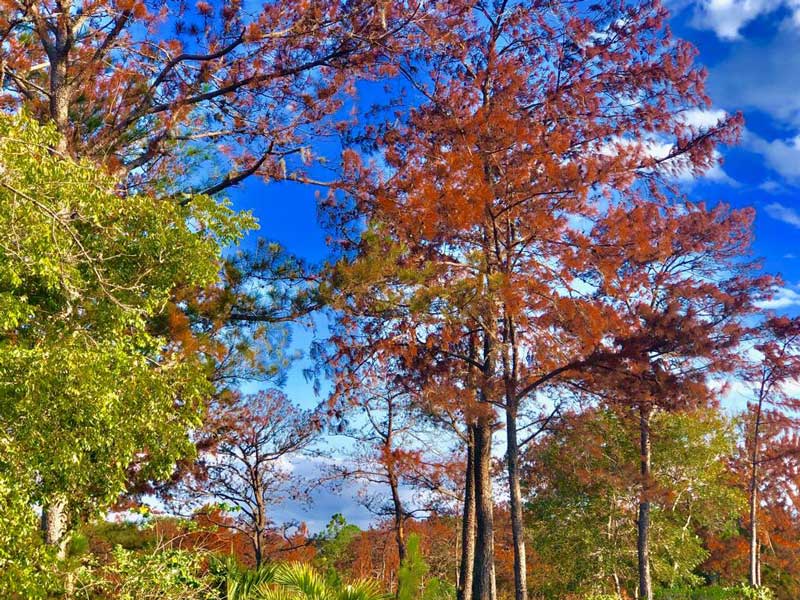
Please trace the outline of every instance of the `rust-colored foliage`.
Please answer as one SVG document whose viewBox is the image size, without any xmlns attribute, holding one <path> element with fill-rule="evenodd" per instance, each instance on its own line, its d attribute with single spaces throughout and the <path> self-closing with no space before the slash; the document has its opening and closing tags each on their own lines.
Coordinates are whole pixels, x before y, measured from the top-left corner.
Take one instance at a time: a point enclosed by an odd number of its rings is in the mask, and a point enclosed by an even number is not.
<svg viewBox="0 0 800 600">
<path fill-rule="evenodd" d="M 22 107 L 44 121 L 53 121 L 66 139 L 62 150 L 78 157 L 92 159 L 127 177 L 130 184 L 153 186 L 164 184 L 175 191 L 187 191 L 187 186 L 215 193 L 254 174 L 270 179 L 305 180 L 305 167 L 313 157 L 310 135 L 320 132 L 321 125 L 341 109 L 356 77 L 382 74 L 389 55 L 407 40 L 400 33 L 426 14 L 413 2 L 266 1 L 257 8 L 239 0 L 218 3 L 138 0 L 3 0 L 0 4 L 0 24 L 4 86 L 0 100 L 5 107 Z M 208 181 L 201 181 L 187 164 L 214 169 Z M 336 118 L 324 127 L 335 127 Z"/>
<path fill-rule="evenodd" d="M 751 331 L 753 343 L 740 374 L 752 391 L 742 422 L 742 443 L 732 462 L 732 470 L 749 500 L 749 511 L 741 519 L 741 535 L 724 538 L 709 537 L 708 543 L 711 554 L 707 567 L 729 581 L 742 580 L 749 572 L 749 581 L 775 588 L 781 598 L 793 598 L 800 592 L 800 531 L 797 521 L 800 499 L 798 492 L 800 481 L 800 400 L 796 392 L 800 368 L 800 319 L 770 315 Z"/>
<path fill-rule="evenodd" d="M 711 360 L 700 371 L 724 370 L 739 334 L 737 319 L 753 308 L 753 297 L 770 282 L 753 279 L 748 265 L 736 263 L 747 242 L 751 214 L 681 202 L 673 207 L 676 173 L 702 174 L 716 163 L 715 145 L 737 139 L 741 119 L 734 115 L 703 131 L 689 125 L 684 112 L 708 107 L 702 70 L 692 66 L 693 48 L 671 37 L 665 26 L 666 12 L 659 2 L 555 2 L 550 1 L 477 3 L 441 22 L 447 29 L 431 30 L 432 43 L 413 53 L 399 66 L 419 104 L 408 116 L 375 126 L 383 164 L 376 170 L 348 161 L 356 213 L 367 216 L 368 228 L 358 242 L 359 258 L 342 262 L 335 273 L 344 312 L 337 337 L 342 394 L 368 370 L 393 368 L 423 399 L 458 423 L 476 427 L 477 551 L 476 600 L 491 598 L 491 484 L 487 478 L 491 432 L 505 415 L 511 519 L 515 533 L 518 600 L 525 596 L 518 454 L 522 419 L 539 392 L 575 382 L 599 391 L 626 390 L 623 402 L 638 402 L 644 393 L 655 402 L 657 388 L 671 391 L 657 401 L 678 406 L 705 401 L 704 375 L 667 365 L 674 355 L 683 366 Z M 656 356 L 664 356 L 665 364 L 655 373 Z M 667 146 L 668 152 L 657 155 L 653 146 Z"/>
<path fill-rule="evenodd" d="M 292 477 L 289 460 L 309 446 L 320 431 L 319 417 L 311 411 L 300 410 L 281 392 L 270 390 L 251 396 L 242 397 L 232 404 L 218 407 L 209 416 L 203 432 L 212 441 L 178 487 L 178 503 L 191 502 L 206 504 L 221 502 L 221 510 L 206 510 L 204 518 L 223 528 L 229 528 L 245 535 L 251 544 L 249 560 L 257 565 L 280 558 L 270 553 L 279 552 L 291 556 L 306 545 L 306 527 L 276 523 L 271 512 L 284 501 L 297 500 L 298 488 L 304 482 Z"/>
</svg>

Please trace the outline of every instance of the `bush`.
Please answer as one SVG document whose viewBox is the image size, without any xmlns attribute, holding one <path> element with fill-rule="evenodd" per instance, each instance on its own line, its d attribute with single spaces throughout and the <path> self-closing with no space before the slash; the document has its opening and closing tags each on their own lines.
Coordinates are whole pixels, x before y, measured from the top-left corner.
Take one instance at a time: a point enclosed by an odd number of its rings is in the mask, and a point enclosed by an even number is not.
<svg viewBox="0 0 800 600">
<path fill-rule="evenodd" d="M 113 550 L 111 562 L 95 569 L 89 567 L 82 570 L 78 576 L 77 589 L 80 593 L 78 597 L 121 600 L 211 600 L 217 598 L 212 579 L 205 572 L 206 556 L 201 553 L 168 548 L 145 553 L 129 551 L 118 546 Z"/>
<path fill-rule="evenodd" d="M 774 600 L 774 594 L 767 588 L 752 588 L 743 584 L 738 586 L 732 587 L 713 586 L 694 588 L 673 588 L 666 590 L 660 590 L 655 595 L 656 600 Z"/>
</svg>

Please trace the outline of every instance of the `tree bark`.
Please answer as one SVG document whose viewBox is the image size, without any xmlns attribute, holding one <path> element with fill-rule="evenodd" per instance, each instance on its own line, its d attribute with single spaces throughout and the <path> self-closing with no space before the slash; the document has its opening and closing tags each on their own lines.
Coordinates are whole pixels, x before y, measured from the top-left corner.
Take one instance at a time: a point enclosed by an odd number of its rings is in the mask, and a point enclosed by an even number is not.
<svg viewBox="0 0 800 600">
<path fill-rule="evenodd" d="M 44 505 L 42 509 L 41 522 L 41 527 L 45 544 L 57 548 L 57 558 L 62 559 L 66 558 L 67 543 L 68 509 L 67 500 L 62 496 L 56 496 Z"/>
<path fill-rule="evenodd" d="M 519 448 L 517 436 L 517 407 L 513 399 L 509 398 L 506 408 L 507 442 L 507 465 L 510 499 L 511 522 L 514 548 L 514 566 L 515 600 L 527 600 L 526 554 L 524 534 L 524 526 L 519 467 Z"/>
<path fill-rule="evenodd" d="M 472 600 L 495 600 L 496 594 L 494 571 L 494 544 L 493 499 L 491 475 L 492 420 L 489 414 L 479 417 L 475 427 L 475 476 L 476 524 L 475 551 L 473 573 Z"/>
<path fill-rule="evenodd" d="M 53 38 L 47 41 L 47 26 L 43 24 L 42 17 L 36 16 L 39 22 L 40 32 L 48 58 L 50 69 L 50 82 L 49 105 L 50 115 L 61 136 L 56 148 L 57 152 L 66 153 L 68 149 L 68 138 L 70 130 L 69 112 L 72 93 L 71 84 L 68 77 L 68 64 L 74 40 L 74 34 L 69 16 L 71 2 L 65 2 L 53 32 Z"/>
<path fill-rule="evenodd" d="M 640 453 L 641 494 L 638 513 L 637 534 L 637 546 L 639 585 L 639 599 L 644 600 L 652 600 L 653 596 L 650 570 L 649 551 L 651 460 L 650 422 L 651 410 L 650 406 L 642 406 L 640 410 Z"/>
<path fill-rule="evenodd" d="M 750 544 L 749 553 L 749 582 L 752 587 L 760 587 L 759 566 L 758 538 L 757 519 L 757 491 L 755 483 L 755 469 L 753 469 L 753 478 L 751 476 L 749 506 L 749 514 L 750 518 L 749 531 Z"/>
<path fill-rule="evenodd" d="M 51 64 L 50 107 L 50 112 L 57 129 L 61 135 L 57 145 L 56 150 L 62 153 L 66 153 L 68 146 L 69 122 L 69 98 L 70 92 L 67 80 L 66 56 Z"/>
<path fill-rule="evenodd" d="M 263 495 L 264 491 L 261 482 L 261 478 L 257 472 L 252 479 L 252 490 L 255 499 L 254 508 L 253 538 L 255 565 L 256 569 L 260 568 L 264 560 L 263 550 L 264 534 L 268 523 L 265 503 Z"/>
<path fill-rule="evenodd" d="M 256 531 L 252 537 L 252 541 L 254 553 L 255 567 L 257 569 L 259 569 L 263 562 L 262 535 L 260 531 Z"/>
<path fill-rule="evenodd" d="M 465 488 L 461 536 L 461 555 L 457 595 L 457 600 L 472 600 L 473 572 L 474 565 L 476 528 L 475 515 L 476 508 L 475 501 L 475 437 L 474 428 L 470 426 L 468 432 Z"/>
<path fill-rule="evenodd" d="M 406 546 L 404 526 L 405 518 L 405 514 L 400 495 L 398 481 L 394 473 L 390 473 L 389 480 L 394 508 L 394 517 L 395 535 L 398 552 L 399 562 L 400 566 L 404 565 L 406 558 Z"/>
<path fill-rule="evenodd" d="M 749 582 L 752 587 L 760 587 L 760 556 L 758 540 L 758 463 L 760 458 L 758 452 L 764 390 L 764 383 L 762 379 L 762 383 L 754 420 L 753 443 L 750 462 L 749 503 L 749 515 L 750 519 L 749 528 Z"/>
</svg>

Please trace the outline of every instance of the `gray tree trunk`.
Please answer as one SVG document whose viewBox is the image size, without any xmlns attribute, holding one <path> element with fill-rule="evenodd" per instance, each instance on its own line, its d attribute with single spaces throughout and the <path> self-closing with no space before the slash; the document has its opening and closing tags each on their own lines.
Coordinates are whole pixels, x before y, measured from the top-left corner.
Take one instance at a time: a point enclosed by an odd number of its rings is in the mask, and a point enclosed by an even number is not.
<svg viewBox="0 0 800 600">
<path fill-rule="evenodd" d="M 526 554 L 524 532 L 524 524 L 519 467 L 519 449 L 517 435 L 517 406 L 510 403 L 506 408 L 507 440 L 507 465 L 510 499 L 511 520 L 514 549 L 514 566 L 515 600 L 527 600 L 527 579 Z"/>
<path fill-rule="evenodd" d="M 62 496 L 55 496 L 48 501 L 42 508 L 41 523 L 41 527 L 45 544 L 57 548 L 57 557 L 60 559 L 66 558 L 66 554 L 68 538 L 67 534 L 69 518 L 67 500 Z"/>
<path fill-rule="evenodd" d="M 763 391 L 763 382 L 762 389 L 759 395 L 759 399 L 754 420 L 753 441 L 752 453 L 750 459 L 749 506 L 749 540 L 750 544 L 749 553 L 749 582 L 752 587 L 761 587 L 760 566 L 760 556 L 758 538 L 758 464 L 760 459 L 758 451 L 762 411 Z"/>
<path fill-rule="evenodd" d="M 642 485 L 638 515 L 637 536 L 638 571 L 639 579 L 639 599 L 644 600 L 652 600 L 653 596 L 650 568 L 649 551 L 651 462 L 650 416 L 652 410 L 648 407 L 641 407 L 640 412 L 640 470 Z"/>
<path fill-rule="evenodd" d="M 475 516 L 476 507 L 475 502 L 475 470 L 474 459 L 475 449 L 474 445 L 475 441 L 474 429 L 471 425 L 468 432 L 465 491 L 462 521 L 461 540 L 461 555 L 457 594 L 457 600 L 472 600 L 473 572 L 474 564 L 476 527 Z"/>
<path fill-rule="evenodd" d="M 396 476 L 391 472 L 389 479 L 394 510 L 394 519 L 395 535 L 399 559 L 399 565 L 404 565 L 406 558 L 406 545 L 404 525 L 405 519 L 405 514 L 400 495 L 398 482 Z"/>
<path fill-rule="evenodd" d="M 487 415 L 479 418 L 475 428 L 475 476 L 476 524 L 475 551 L 473 573 L 472 600 L 496 600 L 496 592 L 494 570 L 494 542 L 493 499 L 491 475 L 491 458 L 492 432 L 491 417 Z"/>
</svg>

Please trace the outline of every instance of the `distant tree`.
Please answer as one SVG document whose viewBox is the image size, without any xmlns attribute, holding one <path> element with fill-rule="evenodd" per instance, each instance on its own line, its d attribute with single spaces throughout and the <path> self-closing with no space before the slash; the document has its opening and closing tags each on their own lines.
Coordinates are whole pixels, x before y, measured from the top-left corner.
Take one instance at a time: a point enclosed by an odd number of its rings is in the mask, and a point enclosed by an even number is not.
<svg viewBox="0 0 800 600">
<path fill-rule="evenodd" d="M 549 597 L 560 598 L 568 594 L 615 593 L 632 595 L 639 584 L 636 547 L 639 491 L 637 478 L 639 463 L 638 425 L 626 416 L 600 408 L 565 416 L 547 437 L 540 439 L 525 455 L 525 468 L 532 485 L 527 491 L 527 512 L 534 549 L 548 568 L 533 586 Z M 744 497 L 731 478 L 726 464 L 736 442 L 732 424 L 712 409 L 675 415 L 664 412 L 654 413 L 651 425 L 654 457 L 651 489 L 654 515 L 651 546 L 654 581 L 660 588 L 700 583 L 696 570 L 708 555 L 700 533 L 733 531 Z"/>
<path fill-rule="evenodd" d="M 749 511 L 748 528 L 749 550 L 749 584 L 754 587 L 762 586 L 761 563 L 762 546 L 775 547 L 765 522 L 761 527 L 759 516 L 763 509 L 776 515 L 784 511 L 796 518 L 798 513 L 798 485 L 800 481 L 800 399 L 796 388 L 800 381 L 800 318 L 773 316 L 765 320 L 757 329 L 751 365 L 742 372 L 746 382 L 752 386 L 753 398 L 748 403 L 748 410 L 745 419 L 745 437 L 743 461 L 746 465 Z"/>
<path fill-rule="evenodd" d="M 212 415 L 205 427 L 216 443 L 206 451 L 179 489 L 175 499 L 181 503 L 187 498 L 202 503 L 222 502 L 223 511 L 230 514 L 234 520 L 220 520 L 217 525 L 243 531 L 250 539 L 255 565 L 260 566 L 267 558 L 265 551 L 269 536 L 275 533 L 278 526 L 271 518 L 270 510 L 291 497 L 299 482 L 292 475 L 290 461 L 297 454 L 311 445 L 320 431 L 320 419 L 314 412 L 299 410 L 281 391 L 269 390 L 250 396 L 245 396 Z"/>
<path fill-rule="evenodd" d="M 577 275 L 596 298 L 602 300 L 616 321 L 609 345 L 617 349 L 613 355 L 583 369 L 586 386 L 608 404 L 624 407 L 638 423 L 641 455 L 640 475 L 641 489 L 638 546 L 640 569 L 640 592 L 644 598 L 651 598 L 648 542 L 651 470 L 650 420 L 657 411 L 673 412 L 713 406 L 715 400 L 709 378 L 733 373 L 741 363 L 741 343 L 747 330 L 746 320 L 757 312 L 757 301 L 769 293 L 774 279 L 762 275 L 746 254 L 751 234 L 752 211 L 731 211 L 721 204 L 711 210 L 688 203 L 672 207 L 636 202 L 611 208 L 590 233 L 587 243 L 594 245 L 595 262 Z"/>
<path fill-rule="evenodd" d="M 342 417 L 335 434 L 352 439 L 355 444 L 353 451 L 345 453 L 340 462 L 331 466 L 331 474 L 335 479 L 356 482 L 362 485 L 358 499 L 375 516 L 392 519 L 400 565 L 404 563 L 406 556 L 406 522 L 410 519 L 431 516 L 446 503 L 454 501 L 451 482 L 452 465 L 447 453 L 446 440 L 440 438 L 442 432 L 432 428 L 420 406 L 414 404 L 413 395 L 399 385 L 394 385 L 387 379 L 380 381 L 365 381 L 348 395 L 342 408 Z"/>
<path fill-rule="evenodd" d="M 329 576 L 333 576 L 341 567 L 341 562 L 351 556 L 350 545 L 361 534 L 361 529 L 356 525 L 348 522 L 341 513 L 336 513 L 331 518 L 324 529 L 312 538 L 316 549 L 315 563 Z"/>
<path fill-rule="evenodd" d="M 408 540 L 408 555 L 402 558 L 398 572 L 397 600 L 415 600 L 421 596 L 423 591 L 423 579 L 428 571 L 428 567 L 421 555 L 419 535 L 411 534 Z"/>
</svg>

